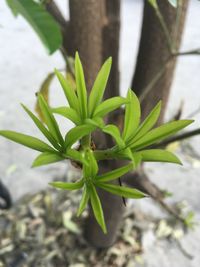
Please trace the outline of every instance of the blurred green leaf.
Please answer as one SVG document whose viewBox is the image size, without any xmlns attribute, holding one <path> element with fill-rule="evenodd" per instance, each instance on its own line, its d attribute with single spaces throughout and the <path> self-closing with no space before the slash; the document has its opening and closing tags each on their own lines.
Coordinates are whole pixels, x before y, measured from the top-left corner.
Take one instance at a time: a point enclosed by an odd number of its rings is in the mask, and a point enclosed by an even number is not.
<svg viewBox="0 0 200 267">
<path fill-rule="evenodd" d="M 129 102 L 125 106 L 125 112 L 124 129 L 122 135 L 122 136 L 125 142 L 126 141 L 133 135 L 134 135 L 138 127 L 140 122 L 141 112 L 140 107 L 140 103 L 138 98 L 135 94 L 131 89 L 129 89 L 127 94 L 127 98 Z"/>
<path fill-rule="evenodd" d="M 103 117 L 110 112 L 114 110 L 127 103 L 128 102 L 126 98 L 120 97 L 115 97 L 108 99 L 103 102 L 97 106 L 97 107 L 94 112 L 94 117 Z"/>
<path fill-rule="evenodd" d="M 68 107 L 58 107 L 56 108 L 51 108 L 51 110 L 52 112 L 60 115 L 65 117 L 66 118 L 70 120 L 76 125 L 82 124 L 81 123 L 80 117 L 76 111 L 76 110 L 73 109 Z"/>
<path fill-rule="evenodd" d="M 89 107 L 89 112 L 90 116 L 92 116 L 94 111 L 101 101 L 103 97 L 107 82 L 110 72 L 112 62 L 112 58 L 110 57 L 109 57 L 104 64 L 99 72 L 97 77 L 95 81 L 89 97 L 89 104 L 88 109 Z"/>
<path fill-rule="evenodd" d="M 98 223 L 102 229 L 104 233 L 107 233 L 107 231 L 105 223 L 103 211 L 100 200 L 96 191 L 95 187 L 92 184 L 90 187 L 90 195 L 91 203 L 94 215 Z"/>
<path fill-rule="evenodd" d="M 132 143 L 131 148 L 135 150 L 137 150 L 155 143 L 163 139 L 172 135 L 180 130 L 184 128 L 193 122 L 193 120 L 178 120 L 180 121 L 175 121 L 168 123 L 165 124 L 150 131 L 138 140 L 137 141 Z"/>
<path fill-rule="evenodd" d="M 23 145 L 38 151 L 43 152 L 48 152 L 55 151 L 50 146 L 37 138 L 27 135 L 12 131 L 6 130 L 1 130 L 0 133 L 0 135 L 15 142 Z"/>
<path fill-rule="evenodd" d="M 67 79 L 65 79 L 65 78 L 59 71 L 55 69 L 55 73 L 63 89 L 65 95 L 70 107 L 74 110 L 79 114 L 79 108 L 78 99 L 75 93 L 74 89 L 72 89 Z"/>
<path fill-rule="evenodd" d="M 43 152 L 45 153 L 40 154 L 34 161 L 32 165 L 32 167 L 36 167 L 49 164 L 57 162 L 63 160 L 64 158 L 56 153 L 47 152 Z"/>
<path fill-rule="evenodd" d="M 79 140 L 83 137 L 89 134 L 94 131 L 96 127 L 92 125 L 85 124 L 83 125 L 77 126 L 71 129 L 66 135 L 65 140 L 65 144 L 66 148 L 70 148 L 75 142 Z"/>
<path fill-rule="evenodd" d="M 102 129 L 103 132 L 108 134 L 112 136 L 115 140 L 119 147 L 121 148 L 125 146 L 125 144 L 122 138 L 121 137 L 120 132 L 117 126 L 109 124 L 110 125 L 107 125 L 104 127 Z"/>
<path fill-rule="evenodd" d="M 80 216 L 85 209 L 88 203 L 89 199 L 89 192 L 86 184 L 85 183 L 82 196 L 79 206 L 77 214 L 77 216 Z"/>
<path fill-rule="evenodd" d="M 161 106 L 161 100 L 153 109 L 143 122 L 139 127 L 137 131 L 128 142 L 129 144 L 130 140 L 133 142 L 137 140 L 143 136 L 150 130 L 151 130 L 157 121 L 160 114 Z"/>
<path fill-rule="evenodd" d="M 48 104 L 49 104 L 49 91 L 50 85 L 53 79 L 54 75 L 54 73 L 50 73 L 45 79 L 42 83 L 41 88 L 40 86 L 39 92 L 43 97 Z M 40 109 L 38 98 L 37 99 L 35 107 L 35 110 L 37 113 L 42 122 L 45 122 L 45 119 L 41 111 L 41 107 Z"/>
<path fill-rule="evenodd" d="M 59 127 L 51 111 L 51 110 L 47 104 L 45 100 L 41 94 L 39 94 L 38 97 L 39 105 L 41 109 L 43 115 L 45 119 L 45 122 L 49 130 L 56 140 L 62 145 L 63 145 L 64 141 L 60 132 Z"/>
<path fill-rule="evenodd" d="M 181 161 L 179 160 L 177 156 L 170 152 L 166 150 L 156 149 L 151 149 L 147 150 L 143 150 L 138 152 L 133 153 L 133 155 L 141 155 L 142 159 L 142 161 L 144 161 L 165 162 L 174 163 L 182 165 Z"/>
<path fill-rule="evenodd" d="M 105 183 L 96 182 L 95 184 L 99 187 L 113 194 L 118 195 L 123 197 L 137 199 L 146 197 L 148 195 L 146 195 L 142 192 L 136 189 L 116 185 Z"/>
<path fill-rule="evenodd" d="M 56 149 L 60 150 L 60 146 L 58 144 L 56 140 L 53 136 L 43 124 L 27 107 L 25 105 L 21 104 L 24 109 L 31 118 L 35 124 L 38 128 L 49 141 Z"/>
<path fill-rule="evenodd" d="M 64 157 L 68 158 L 72 160 L 87 164 L 81 152 L 78 151 L 74 149 L 67 149 L 66 154 L 65 152 Z"/>
<path fill-rule="evenodd" d="M 132 170 L 133 170 L 134 166 L 133 163 L 131 163 L 129 164 L 124 166 L 116 169 L 112 171 L 105 173 L 101 175 L 99 175 L 94 179 L 97 180 L 99 182 L 106 182 L 117 179 L 118 178 L 119 178 L 127 173 Z"/>
<path fill-rule="evenodd" d="M 77 190 L 82 188 L 84 184 L 84 180 L 82 179 L 77 182 L 73 183 L 59 182 L 61 181 L 51 182 L 48 184 L 54 187 L 59 189 L 70 190 Z"/>
<path fill-rule="evenodd" d="M 14 0 L 6 0 L 6 2 L 14 16 L 16 17 L 18 14 L 18 12 L 16 8 L 15 9 L 15 5 Z"/>
<path fill-rule="evenodd" d="M 82 65 L 79 57 L 78 52 L 76 52 L 75 59 L 75 73 L 77 89 L 77 93 L 78 97 L 79 105 L 81 112 L 82 119 L 85 119 L 87 116 L 87 94 L 85 82 L 84 74 Z"/>
<path fill-rule="evenodd" d="M 54 18 L 47 12 L 42 4 L 38 3 L 37 3 L 33 0 L 7 0 L 7 2 L 12 11 L 15 15 L 17 14 L 21 14 L 32 27 L 35 31 L 44 45 L 47 49 L 50 55 L 51 54 L 55 52 L 55 51 L 59 49 L 62 44 L 62 35 L 61 30 L 58 24 Z"/>
<path fill-rule="evenodd" d="M 89 118 L 84 121 L 86 124 L 90 124 L 96 126 L 94 127 L 103 128 L 105 125 L 103 119 L 100 117 L 95 117 L 91 119 Z"/>
</svg>

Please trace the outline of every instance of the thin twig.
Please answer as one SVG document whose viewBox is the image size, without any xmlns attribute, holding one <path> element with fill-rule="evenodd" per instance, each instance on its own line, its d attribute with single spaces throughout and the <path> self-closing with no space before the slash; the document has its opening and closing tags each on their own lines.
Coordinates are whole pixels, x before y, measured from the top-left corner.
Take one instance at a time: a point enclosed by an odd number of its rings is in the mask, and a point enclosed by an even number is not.
<svg viewBox="0 0 200 267">
<path fill-rule="evenodd" d="M 166 62 L 165 62 L 158 72 L 156 74 L 148 84 L 142 91 L 142 93 L 139 97 L 140 102 L 141 102 L 145 99 L 146 95 L 150 92 L 156 83 L 157 83 L 164 73 L 166 69 L 169 62 L 169 60 Z"/>
<path fill-rule="evenodd" d="M 164 141 L 159 143 L 159 144 L 153 146 L 154 148 L 157 147 L 164 147 L 173 142 L 179 141 L 189 138 L 199 135 L 200 135 L 200 128 L 193 130 L 179 135 L 171 137 Z"/>
<path fill-rule="evenodd" d="M 61 26 L 62 30 L 64 30 L 67 24 L 67 22 L 62 13 L 57 5 L 54 1 L 55 0 L 46 0 L 48 1 L 44 1 L 46 2 L 44 3 L 47 10 L 54 18 L 59 24 Z"/>
<path fill-rule="evenodd" d="M 192 55 L 200 55 L 200 48 L 196 48 L 198 49 L 188 50 L 190 51 L 179 52 L 173 53 L 173 56 L 177 56 Z"/>
<path fill-rule="evenodd" d="M 157 16 L 161 25 L 163 32 L 166 38 L 167 43 L 170 54 L 173 54 L 174 49 L 173 45 L 173 41 L 170 35 L 167 25 L 161 12 L 160 11 L 159 7 L 158 6 L 157 4 L 156 7 L 154 9 Z"/>
</svg>

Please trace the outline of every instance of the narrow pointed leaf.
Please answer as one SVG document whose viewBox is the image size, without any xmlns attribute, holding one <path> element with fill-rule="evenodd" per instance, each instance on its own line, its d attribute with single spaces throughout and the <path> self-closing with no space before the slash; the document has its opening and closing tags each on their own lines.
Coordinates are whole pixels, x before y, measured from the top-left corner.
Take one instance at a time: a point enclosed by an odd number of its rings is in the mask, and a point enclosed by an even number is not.
<svg viewBox="0 0 200 267">
<path fill-rule="evenodd" d="M 74 89 L 72 89 L 69 83 L 65 78 L 59 71 L 55 69 L 55 73 L 63 89 L 65 95 L 70 107 L 75 110 L 79 113 L 79 106 L 77 97 L 75 93 Z"/>
<path fill-rule="evenodd" d="M 90 94 L 89 101 L 89 112 L 90 116 L 92 116 L 94 111 L 101 101 L 103 97 L 106 86 L 110 71 L 112 62 L 112 58 L 111 57 L 106 60 L 106 61 L 99 72 L 97 77 L 95 81 L 92 89 Z"/>
<path fill-rule="evenodd" d="M 84 187 L 82 196 L 81 201 L 79 205 L 78 212 L 77 211 L 77 216 L 80 216 L 87 206 L 89 199 L 89 192 L 87 186 L 85 185 Z"/>
<path fill-rule="evenodd" d="M 85 124 L 83 125 L 77 126 L 71 129 L 66 135 L 65 140 L 65 144 L 66 148 L 68 148 L 72 146 L 75 142 L 79 140 L 83 137 L 89 134 L 93 131 L 94 131 L 96 127 L 92 125 Z"/>
<path fill-rule="evenodd" d="M 56 21 L 47 11 L 44 7 L 44 6 L 32 0 L 7 0 L 7 1 L 9 5 L 15 13 L 22 15 L 35 31 L 44 45 L 47 49 L 50 55 L 54 52 L 58 49 L 59 49 L 62 44 L 62 35 L 61 30 L 59 25 Z"/>
<path fill-rule="evenodd" d="M 138 152 L 133 153 L 133 155 L 141 155 L 142 161 L 147 161 L 162 162 L 167 162 L 171 163 L 182 164 L 178 157 L 169 151 L 165 150 L 157 149 L 151 149 L 147 150 L 143 150 Z"/>
<path fill-rule="evenodd" d="M 90 195 L 91 203 L 94 215 L 98 223 L 102 229 L 104 233 L 107 233 L 107 231 L 105 223 L 103 211 L 100 200 L 96 191 L 95 187 L 92 185 L 91 184 L 90 191 Z"/>
<path fill-rule="evenodd" d="M 127 198 L 130 198 L 137 199 L 146 197 L 147 195 L 140 191 L 136 189 L 126 187 L 122 186 L 115 185 L 106 183 L 98 183 L 100 182 L 96 183 L 97 186 L 113 194 Z"/>
<path fill-rule="evenodd" d="M 49 145 L 42 141 L 37 138 L 27 135 L 12 131 L 6 130 L 2 130 L 1 132 L 0 130 L 0 135 L 17 143 L 21 144 L 25 146 L 41 152 L 45 152 L 54 151 Z"/>
<path fill-rule="evenodd" d="M 91 119 L 89 119 L 89 118 L 85 120 L 85 123 L 88 124 L 94 125 L 95 127 L 102 128 L 106 125 L 105 124 L 102 118 L 100 117 L 95 117 Z"/>
<path fill-rule="evenodd" d="M 109 99 L 108 99 L 103 102 L 99 105 L 97 107 L 94 112 L 94 117 L 103 117 L 108 113 L 120 107 L 128 102 L 126 98 L 120 97 L 114 97 Z"/>
<path fill-rule="evenodd" d="M 125 146 L 125 144 L 122 138 L 121 137 L 119 129 L 118 130 L 117 126 L 113 125 L 109 124 L 111 125 L 107 125 L 103 128 L 102 129 L 103 132 L 108 134 L 112 136 L 115 140 L 119 147 L 121 148 Z"/>
<path fill-rule="evenodd" d="M 84 184 L 84 183 L 83 179 L 82 179 L 77 182 L 73 183 L 59 182 L 61 181 L 51 182 L 48 184 L 54 187 L 59 189 L 70 190 L 77 190 L 82 188 Z"/>
<path fill-rule="evenodd" d="M 131 145 L 132 149 L 133 149 L 137 150 L 142 148 L 153 144 L 165 138 L 170 136 L 175 133 L 184 128 L 193 122 L 192 120 L 178 120 L 180 121 L 176 121 L 165 124 L 152 130 L 135 142 Z"/>
<path fill-rule="evenodd" d="M 22 106 L 27 113 L 33 121 L 38 128 L 49 141 L 55 148 L 59 150 L 60 148 L 60 147 L 57 142 L 55 138 L 53 136 L 43 124 L 28 108 L 24 105 L 22 103 Z"/>
<path fill-rule="evenodd" d="M 62 145 L 64 142 L 64 141 L 61 134 L 57 123 L 50 109 L 47 104 L 42 95 L 39 94 L 38 97 L 38 99 L 40 107 L 45 119 L 45 122 L 49 130 L 56 140 Z"/>
<path fill-rule="evenodd" d="M 86 118 L 87 116 L 87 94 L 85 82 L 84 74 L 82 65 L 79 57 L 78 52 L 76 52 L 75 61 L 75 74 L 76 78 L 77 92 L 78 97 L 79 105 L 81 112 L 82 118 Z"/>
<path fill-rule="evenodd" d="M 130 140 L 133 142 L 137 140 L 143 136 L 150 130 L 151 130 L 156 123 L 159 117 L 161 108 L 161 101 L 159 101 L 159 102 L 153 109 L 143 122 L 138 129 L 138 131 L 134 134 Z"/>
<path fill-rule="evenodd" d="M 32 167 L 36 167 L 49 164 L 57 162 L 63 160 L 64 158 L 58 154 L 55 153 L 45 152 L 41 154 L 34 160 L 34 161 L 32 165 Z"/>
<path fill-rule="evenodd" d="M 106 182 L 117 179 L 118 178 L 119 178 L 127 173 L 132 170 L 133 170 L 134 165 L 132 164 L 134 163 L 130 163 L 130 164 L 124 166 L 116 169 L 112 171 L 105 173 L 96 177 L 95 180 L 97 180 L 97 182 Z"/>
<path fill-rule="evenodd" d="M 138 98 L 135 94 L 131 89 L 129 89 L 127 94 L 127 98 L 129 101 L 130 102 L 126 104 L 125 109 L 125 117 L 124 128 L 122 136 L 125 141 L 129 139 L 128 138 L 135 134 L 139 125 L 140 121 L 141 114 L 140 103 Z"/>
<path fill-rule="evenodd" d="M 76 110 L 73 109 L 68 107 L 59 107 L 57 108 L 53 108 L 51 109 L 53 113 L 55 113 L 65 117 L 70 120 L 76 125 L 82 124 L 81 123 L 80 117 L 76 111 Z"/>
</svg>

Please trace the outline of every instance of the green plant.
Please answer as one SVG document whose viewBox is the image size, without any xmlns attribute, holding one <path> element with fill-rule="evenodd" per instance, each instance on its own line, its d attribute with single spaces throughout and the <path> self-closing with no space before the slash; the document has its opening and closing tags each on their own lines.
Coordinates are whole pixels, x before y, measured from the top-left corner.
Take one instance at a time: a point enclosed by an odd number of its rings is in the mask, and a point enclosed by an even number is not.
<svg viewBox="0 0 200 267">
<path fill-rule="evenodd" d="M 156 128 L 152 129 L 156 122 L 159 116 L 161 107 L 160 101 L 143 122 L 140 125 L 140 117 L 141 113 L 139 100 L 135 94 L 129 89 L 126 98 L 118 96 L 102 101 L 110 71 L 112 61 L 110 57 L 104 64 L 99 72 L 89 96 L 87 94 L 84 75 L 81 62 L 76 52 L 75 63 L 76 91 L 72 90 L 68 82 L 61 73 L 55 70 L 55 74 L 60 82 L 69 105 L 68 107 L 50 108 L 41 94 L 38 94 L 38 102 L 44 119 L 44 123 L 40 120 L 26 107 L 22 105 L 25 110 L 49 142 L 48 144 L 34 137 L 16 132 L 4 130 L 0 131 L 1 135 L 11 140 L 41 152 L 41 153 L 34 161 L 32 166 L 35 167 L 67 159 L 78 162 L 82 168 L 82 178 L 75 183 L 57 182 L 51 182 L 50 185 L 65 190 L 83 190 L 82 198 L 78 210 L 79 216 L 87 206 L 89 200 L 94 212 L 95 217 L 105 234 L 106 232 L 106 226 L 100 200 L 96 189 L 100 188 L 113 194 L 123 197 L 136 199 L 146 197 L 144 193 L 136 189 L 120 186 L 112 183 L 112 181 L 117 179 L 134 169 L 143 161 L 152 161 L 169 162 L 181 164 L 180 160 L 173 154 L 169 151 L 157 149 L 151 149 L 150 146 L 170 136 L 192 123 L 192 120 L 182 120 L 170 122 Z M 91 135 L 97 129 L 101 130 L 103 133 L 111 135 L 115 141 L 116 145 L 105 150 L 93 150 Z M 125 104 L 125 112 L 123 130 L 112 124 L 106 125 L 103 120 L 106 115 Z M 106 173 L 98 174 L 98 161 L 113 159 L 129 160 L 129 163 L 121 167 Z M 76 125 L 63 138 L 58 125 L 54 117 L 53 113 L 59 114 L 72 121 Z M 81 142 L 78 148 L 73 146 L 77 141 Z"/>
</svg>

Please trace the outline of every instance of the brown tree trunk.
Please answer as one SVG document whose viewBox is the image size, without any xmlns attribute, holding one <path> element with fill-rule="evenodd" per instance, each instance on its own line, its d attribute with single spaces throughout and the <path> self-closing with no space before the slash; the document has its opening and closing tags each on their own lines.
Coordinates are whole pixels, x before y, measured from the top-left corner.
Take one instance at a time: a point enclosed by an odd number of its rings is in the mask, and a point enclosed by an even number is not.
<svg viewBox="0 0 200 267">
<path fill-rule="evenodd" d="M 135 73 L 132 84 L 132 87 L 139 97 L 144 91 L 144 89 L 162 69 L 166 62 L 168 62 L 164 71 L 161 77 L 146 96 L 142 102 L 143 119 L 160 99 L 162 101 L 162 110 L 159 122 L 163 121 L 163 118 L 169 96 L 171 84 L 173 80 L 173 77 L 176 64 L 176 57 L 173 56 L 169 50 L 167 41 L 158 18 L 155 13 L 154 9 L 145 1 L 144 7 L 143 20 L 140 44 Z M 175 41 L 177 50 L 179 49 L 185 20 L 186 12 L 188 4 L 188 0 L 184 0 L 180 17 L 179 27 L 175 38 L 176 16 L 177 10 L 170 5 L 167 1 L 158 1 L 160 10 L 163 16 L 169 31 L 172 40 L 176 39 Z"/>
<path fill-rule="evenodd" d="M 119 41 L 119 16 L 120 0 L 81 0 L 70 0 L 70 19 L 68 31 L 70 37 L 66 46 L 68 54 L 74 56 L 76 49 L 79 53 L 83 63 L 88 91 L 90 91 L 96 76 L 104 60 L 109 56 L 113 56 L 113 61 L 110 80 L 109 81 L 107 97 L 118 95 L 119 91 L 118 53 Z M 123 208 L 122 199 L 99 190 L 101 200 L 104 212 L 108 233 L 105 236 L 96 221 L 91 210 L 85 225 L 85 237 L 91 244 L 97 247 L 107 247 L 112 245 L 116 238 L 117 230 L 123 214 Z M 101 139 L 98 134 L 94 140 L 97 147 L 105 148 L 106 144 L 105 136 L 101 136 Z M 100 171 L 106 170 L 108 171 L 112 168 L 113 164 L 105 167 L 103 163 L 100 167 Z"/>
<path fill-rule="evenodd" d="M 84 0 L 70 0 L 69 3 L 70 14 L 69 31 L 68 43 L 66 45 L 68 49 L 69 54 L 74 57 L 75 52 L 78 51 L 84 68 L 85 76 L 86 80 L 87 88 L 90 91 L 93 84 L 95 78 L 101 66 L 102 62 L 102 30 L 104 23 L 104 1 Z"/>
</svg>

